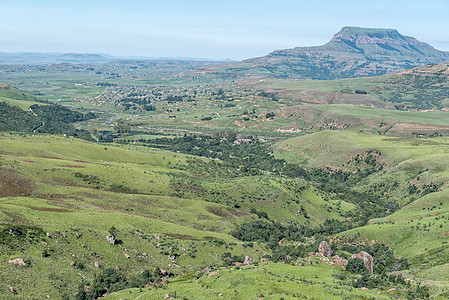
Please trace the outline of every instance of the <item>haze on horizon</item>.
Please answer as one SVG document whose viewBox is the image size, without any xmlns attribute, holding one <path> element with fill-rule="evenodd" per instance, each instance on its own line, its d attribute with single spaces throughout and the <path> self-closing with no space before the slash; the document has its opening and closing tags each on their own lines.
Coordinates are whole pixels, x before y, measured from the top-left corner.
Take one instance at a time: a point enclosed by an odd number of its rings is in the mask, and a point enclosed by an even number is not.
<svg viewBox="0 0 449 300">
<path fill-rule="evenodd" d="M 384 28 L 395 28 L 402 34 L 414 37 L 440 50 L 449 50 L 449 18 L 449 2 L 444 0 L 428 0 L 366 1 L 345 0 L 341 1 L 302 1 L 280 0 L 276 1 L 256 0 L 222 2 L 197 0 L 190 1 L 170 0 L 164 2 L 131 0 L 127 1 L 108 0 L 88 1 L 61 1 L 47 0 L 37 1 L 25 0 L 21 1 L 3 0 L 0 4 L 2 34 L 0 38 L 0 51 L 13 52 L 58 52 L 103 53 L 118 56 L 174 57 L 191 57 L 221 59 L 229 58 L 238 60 L 265 55 L 274 50 L 302 46 L 322 45 L 344 26 Z"/>
</svg>

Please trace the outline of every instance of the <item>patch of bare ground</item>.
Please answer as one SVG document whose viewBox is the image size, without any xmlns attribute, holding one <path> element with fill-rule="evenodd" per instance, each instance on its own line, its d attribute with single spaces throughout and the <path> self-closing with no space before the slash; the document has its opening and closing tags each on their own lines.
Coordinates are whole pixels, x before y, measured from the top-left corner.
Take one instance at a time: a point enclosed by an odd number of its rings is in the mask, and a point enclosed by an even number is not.
<svg viewBox="0 0 449 300">
<path fill-rule="evenodd" d="M 0 198 L 3 197 L 19 196 L 23 194 L 28 194 L 32 192 L 37 187 L 33 184 L 31 180 L 25 177 L 16 171 L 12 169 L 0 168 Z"/>
<path fill-rule="evenodd" d="M 207 210 L 213 214 L 223 218 L 232 219 L 235 217 L 244 217 L 250 215 L 246 212 L 237 210 L 238 209 L 232 208 L 227 208 L 211 207 L 207 207 Z"/>
<path fill-rule="evenodd" d="M 422 137 L 434 135 L 435 133 L 440 134 L 444 136 L 449 136 L 449 126 L 437 125 L 422 124 L 412 123 L 397 123 L 388 131 L 389 135 L 406 136 L 422 136 Z"/>
<path fill-rule="evenodd" d="M 57 165 L 58 167 L 73 168 L 85 168 L 84 166 L 72 165 Z"/>
<path fill-rule="evenodd" d="M 66 209 L 60 208 L 42 207 L 27 206 L 28 208 L 39 211 L 52 212 L 71 212 L 71 211 Z"/>
<path fill-rule="evenodd" d="M 233 219 L 234 217 L 233 215 L 228 212 L 227 212 L 222 209 L 218 207 L 207 207 L 207 210 L 211 213 L 217 216 L 222 217 L 228 219 Z"/>
</svg>

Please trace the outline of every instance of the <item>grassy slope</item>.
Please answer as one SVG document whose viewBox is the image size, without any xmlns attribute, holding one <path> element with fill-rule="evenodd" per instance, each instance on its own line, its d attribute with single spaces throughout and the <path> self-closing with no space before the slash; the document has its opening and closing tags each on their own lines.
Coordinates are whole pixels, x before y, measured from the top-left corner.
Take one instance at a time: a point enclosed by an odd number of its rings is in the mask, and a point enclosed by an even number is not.
<svg viewBox="0 0 449 300">
<path fill-rule="evenodd" d="M 300 195 L 296 195 L 290 188 L 304 183 L 267 176 L 226 178 L 220 165 L 208 165 L 209 161 L 171 152 L 144 148 L 133 150 L 94 144 L 79 140 L 54 136 L 21 136 L 4 134 L 0 136 L 1 172 L 0 225 L 2 230 L 10 224 L 36 226 L 51 234 L 52 238 L 40 236 L 37 241 L 23 244 L 17 248 L 3 245 L 0 257 L 0 294 L 8 293 L 8 286 L 13 286 L 18 292 L 18 297 L 43 297 L 48 294 L 57 298 L 74 292 L 82 275 L 90 282 L 98 271 L 93 265 L 96 260 L 103 267 L 118 267 L 128 274 L 134 274 L 144 269 L 159 266 L 177 274 L 194 271 L 210 265 L 221 264 L 221 254 L 230 251 L 234 255 L 250 255 L 258 260 L 267 250 L 258 246 L 247 248 L 228 234 L 238 224 L 256 217 L 248 212 L 251 207 L 267 212 L 271 219 L 280 221 L 295 220 L 313 225 L 321 223 L 326 217 L 324 201 L 316 190 L 307 189 Z M 117 227 L 117 237 L 123 244 L 113 246 L 107 243 L 105 236 L 111 226 Z M 9 264 L 8 259 L 19 257 L 32 261 L 30 267 L 22 268 Z M 304 206 L 311 217 L 309 221 L 294 213 Z M 180 268 L 174 266 L 167 254 L 177 254 L 176 263 Z M 229 199 L 238 199 L 241 209 L 235 209 Z M 70 266 L 71 262 L 81 262 L 85 267 L 77 268 Z M 50 252 L 50 257 L 40 257 L 44 250 Z M 351 205 L 343 203 L 343 210 L 352 209 Z M 67 238 L 62 237 L 59 232 L 66 232 Z M 176 184 L 182 184 L 182 190 L 176 188 Z M 124 257 L 124 253 L 129 253 L 129 260 Z M 225 244 L 213 242 L 221 239 Z M 159 241 L 153 235 L 160 235 Z"/>
<path fill-rule="evenodd" d="M 28 110 L 31 105 L 37 104 L 42 105 L 46 105 L 36 101 L 37 99 L 36 97 L 30 94 L 26 93 L 14 88 L 9 85 L 4 83 L 0 83 L 0 101 L 6 102 L 10 104 L 15 105 L 19 107 L 24 110 Z"/>
<path fill-rule="evenodd" d="M 339 273 L 342 267 L 330 266 L 325 262 L 313 259 L 314 266 L 306 265 L 301 267 L 282 264 L 261 264 L 249 267 L 224 269 L 207 273 L 196 279 L 192 276 L 170 281 L 166 287 L 157 289 L 153 288 L 141 290 L 135 289 L 127 290 L 112 294 L 104 299 L 161 299 L 166 295 L 187 299 L 257 299 L 261 297 L 265 299 L 310 299 L 341 299 L 347 297 L 351 299 L 367 299 L 363 296 L 375 299 L 390 299 L 391 292 L 387 295 L 379 294 L 375 291 L 362 291 L 338 284 L 332 275 Z"/>
<path fill-rule="evenodd" d="M 328 131 L 288 140 L 280 143 L 276 151 L 277 156 L 312 167 L 320 167 L 331 166 L 351 170 L 351 165 L 344 164 L 356 154 L 366 150 L 377 149 L 382 153 L 380 158 L 385 164 L 382 174 L 374 174 L 370 176 L 358 187 L 360 191 L 365 191 L 378 184 L 380 180 L 398 181 L 398 186 L 388 191 L 390 198 L 399 200 L 405 206 L 401 209 L 385 218 L 371 220 L 367 226 L 342 233 L 341 236 L 352 236 L 360 233 L 360 239 L 375 240 L 391 245 L 397 254 L 409 258 L 413 265 L 411 273 L 419 278 L 446 284 L 448 283 L 444 275 L 448 273 L 445 266 L 449 252 L 446 246 L 449 227 L 449 208 L 447 183 L 449 178 L 449 154 L 447 150 L 449 140 L 445 138 L 411 139 L 401 138 L 386 138 L 381 136 L 348 132 L 332 132 Z M 439 191 L 424 196 L 407 205 L 411 198 L 407 192 L 407 186 L 412 183 L 421 186 L 431 183 L 439 185 Z"/>
</svg>

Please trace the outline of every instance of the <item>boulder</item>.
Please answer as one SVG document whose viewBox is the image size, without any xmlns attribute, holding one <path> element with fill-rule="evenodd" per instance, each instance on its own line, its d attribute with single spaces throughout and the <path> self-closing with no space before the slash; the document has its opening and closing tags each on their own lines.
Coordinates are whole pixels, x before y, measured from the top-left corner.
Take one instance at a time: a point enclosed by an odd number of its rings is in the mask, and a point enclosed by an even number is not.
<svg viewBox="0 0 449 300">
<path fill-rule="evenodd" d="M 11 293 L 16 294 L 17 293 L 14 287 L 10 286 L 9 287 L 9 291 L 10 289 Z"/>
<path fill-rule="evenodd" d="M 167 277 L 163 277 L 161 281 L 162 284 L 168 284 L 168 278 Z"/>
<path fill-rule="evenodd" d="M 11 264 L 17 265 L 20 266 L 26 266 L 26 264 L 22 258 L 17 258 L 15 259 L 7 261 Z"/>
<path fill-rule="evenodd" d="M 370 273 L 373 273 L 373 257 L 368 253 L 364 251 L 361 251 L 361 252 L 357 254 L 353 254 L 351 257 L 351 259 L 358 258 L 362 260 L 364 262 L 364 266 L 369 269 Z"/>
<path fill-rule="evenodd" d="M 332 256 L 332 260 L 331 264 L 333 265 L 342 266 L 346 266 L 348 261 L 345 259 L 336 255 L 334 256 Z"/>
<path fill-rule="evenodd" d="M 331 257 L 332 251 L 330 246 L 326 241 L 322 241 L 319 246 L 319 248 L 318 250 L 320 255 L 324 256 L 325 257 Z"/>
<path fill-rule="evenodd" d="M 94 265 L 96 269 L 97 268 L 101 268 L 101 266 L 99 262 L 95 261 Z"/>
<path fill-rule="evenodd" d="M 207 275 L 209 276 L 206 277 L 211 278 L 213 276 L 217 275 L 219 273 L 217 272 L 213 272 Z"/>
<path fill-rule="evenodd" d="M 248 265 L 252 264 L 254 260 L 251 256 L 245 256 L 245 258 L 243 264 Z"/>
<path fill-rule="evenodd" d="M 113 245 L 117 244 L 116 243 L 116 240 L 114 235 L 110 235 L 106 236 L 106 238 L 108 242 L 109 243 Z"/>
<path fill-rule="evenodd" d="M 124 253 L 125 258 L 129 259 L 131 257 L 126 253 Z"/>
</svg>

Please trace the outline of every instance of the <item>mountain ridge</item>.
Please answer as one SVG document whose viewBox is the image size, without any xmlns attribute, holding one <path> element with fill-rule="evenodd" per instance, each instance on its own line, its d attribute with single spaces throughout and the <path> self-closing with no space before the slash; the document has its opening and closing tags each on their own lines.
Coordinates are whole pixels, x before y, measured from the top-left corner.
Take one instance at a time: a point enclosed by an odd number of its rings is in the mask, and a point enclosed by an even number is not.
<svg viewBox="0 0 449 300">
<path fill-rule="evenodd" d="M 276 50 L 265 56 L 248 59 L 228 67 L 225 71 L 248 75 L 281 78 L 318 79 L 323 80 L 345 78 L 377 76 L 392 73 L 396 73 L 422 65 L 449 61 L 449 53 L 435 49 L 427 43 L 420 41 L 413 37 L 402 35 L 395 29 L 348 27 L 343 27 L 339 32 L 335 34 L 329 42 L 321 46 L 299 47 L 288 49 Z"/>
</svg>

